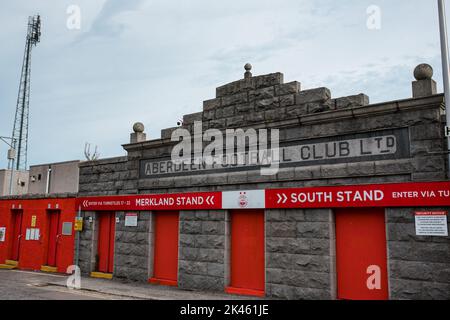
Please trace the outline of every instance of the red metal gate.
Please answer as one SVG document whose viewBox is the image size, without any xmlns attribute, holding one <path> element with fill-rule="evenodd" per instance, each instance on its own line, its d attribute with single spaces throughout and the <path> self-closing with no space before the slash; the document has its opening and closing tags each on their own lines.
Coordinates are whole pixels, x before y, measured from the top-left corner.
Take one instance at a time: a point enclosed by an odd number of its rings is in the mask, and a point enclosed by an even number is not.
<svg viewBox="0 0 450 320">
<path fill-rule="evenodd" d="M 368 209 L 369 208 L 349 209 L 341 209 L 336 211 L 336 253 L 337 275 L 337 294 L 339 299 L 364 300 L 379 300 L 388 299 L 387 253 L 386 246 L 386 233 L 384 208 L 380 208 Z"/>
<path fill-rule="evenodd" d="M 115 231 L 115 212 L 104 212 L 98 213 L 99 221 L 98 246 L 98 271 L 105 273 L 113 273 L 114 259 L 114 253 Z"/>
<path fill-rule="evenodd" d="M 179 223 L 179 211 L 167 211 L 165 212 L 158 212 L 154 214 L 154 230 L 155 234 L 154 239 L 154 263 L 153 276 L 149 281 L 150 283 L 157 284 L 177 286 L 178 270 L 178 245 Z"/>
<path fill-rule="evenodd" d="M 231 293 L 260 296 L 264 296 L 265 292 L 265 249 L 264 214 L 264 210 L 237 210 L 231 212 L 231 260 L 230 264 L 231 272 L 230 287 L 226 287 L 226 292 Z"/>
<path fill-rule="evenodd" d="M 22 234 L 22 230 L 23 211 L 21 210 L 12 210 L 11 219 L 12 219 L 11 224 L 13 229 L 12 240 L 10 249 L 9 260 L 18 261 L 19 259 L 20 246 Z"/>
<path fill-rule="evenodd" d="M 58 234 L 60 218 L 60 211 L 50 211 L 47 213 L 48 221 L 48 235 L 47 258 L 47 266 L 57 267 L 57 261 L 58 238 L 59 238 Z"/>
</svg>

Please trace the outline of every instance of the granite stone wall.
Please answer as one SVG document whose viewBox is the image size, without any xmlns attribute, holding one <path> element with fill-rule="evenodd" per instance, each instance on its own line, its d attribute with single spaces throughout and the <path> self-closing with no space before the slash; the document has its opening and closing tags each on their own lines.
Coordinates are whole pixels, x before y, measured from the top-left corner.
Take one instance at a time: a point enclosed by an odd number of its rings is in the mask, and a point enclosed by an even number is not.
<svg viewBox="0 0 450 320">
<path fill-rule="evenodd" d="M 95 161 L 89 161 L 80 163 L 80 183 L 79 194 L 84 196 L 99 195 L 109 196 L 107 195 L 129 194 L 136 193 L 137 190 L 133 189 L 134 184 L 130 181 L 137 178 L 128 167 L 128 157 L 116 157 L 118 158 L 103 159 Z"/>
<path fill-rule="evenodd" d="M 138 212 L 138 223 L 137 227 L 125 226 L 125 212 L 117 212 L 116 216 L 120 221 L 116 223 L 115 242 L 114 265 L 114 270 L 113 274 L 115 278 L 144 282 L 149 279 L 151 263 L 150 250 L 153 235 L 152 230 L 152 216 L 150 212 Z"/>
<path fill-rule="evenodd" d="M 387 222 L 387 229 L 390 296 L 391 299 L 435 299 L 450 300 L 450 237 L 442 237 L 416 236 L 414 211 L 443 210 L 450 212 L 450 208 L 446 208 L 391 208 L 386 210 Z"/>
<path fill-rule="evenodd" d="M 263 177 L 258 170 L 247 170 L 223 172 L 208 171 L 150 178 L 140 174 L 141 160 L 169 159 L 174 143 L 169 140 L 175 128 L 162 129 L 160 138 L 124 145 L 128 156 L 81 163 L 79 196 L 167 193 L 238 190 L 429 181 L 441 181 L 447 179 L 446 139 L 443 135 L 443 95 L 439 94 L 369 105 L 369 98 L 363 94 L 334 98 L 328 88 L 302 89 L 301 84 L 295 81 L 285 83 L 283 74 L 275 73 L 236 81 L 217 88 L 215 98 L 204 101 L 202 111 L 184 116 L 182 127 L 193 133 L 195 121 L 202 121 L 203 130 L 214 128 L 222 130 L 233 128 L 280 129 L 280 146 L 305 144 L 312 139 L 331 139 L 359 134 L 369 135 L 388 130 L 403 130 L 407 132 L 398 145 L 408 151 L 405 156 L 390 158 L 351 159 L 347 161 L 304 164 L 298 163 L 282 167 L 276 175 Z M 290 299 L 332 299 L 336 297 L 334 215 L 332 210 L 266 210 L 266 295 L 273 298 Z M 449 238 L 434 238 L 416 237 L 411 209 L 387 209 L 388 258 L 390 277 L 390 295 L 392 299 L 435 298 L 449 299 Z M 179 252 L 179 286 L 184 289 L 222 291 L 229 283 L 229 217 L 227 211 L 181 211 L 180 215 Z M 151 214 L 140 213 L 138 229 L 118 227 L 116 237 L 115 276 L 143 281 L 152 274 L 152 237 Z M 92 271 L 92 262 L 95 257 L 95 232 L 88 227 L 82 234 L 82 269 Z"/>
<path fill-rule="evenodd" d="M 255 189 L 271 187 L 288 187 L 420 181 L 439 181 L 446 178 L 445 138 L 443 134 L 442 109 L 443 95 L 435 95 L 370 105 L 368 97 L 363 94 L 333 99 L 329 90 L 325 88 L 302 90 L 299 82 L 284 83 L 283 74 L 275 73 L 234 82 L 218 88 L 216 98 L 204 102 L 203 112 L 184 116 L 183 128 L 193 131 L 193 122 L 199 120 L 203 121 L 203 129 L 216 128 L 223 130 L 233 128 L 280 129 L 280 145 L 302 144 L 311 139 L 324 139 L 361 133 L 370 134 L 382 130 L 407 129 L 407 138 L 399 142 L 399 146 L 409 149 L 409 156 L 393 159 L 371 159 L 351 160 L 342 163 L 296 164 L 281 168 L 278 174 L 273 176 L 261 176 L 259 170 L 246 170 L 223 173 L 211 171 L 181 175 L 164 175 L 157 178 L 142 177 L 139 172 L 141 160 L 170 158 L 171 151 L 175 143 L 170 141 L 171 134 L 176 128 L 163 129 L 160 139 L 125 145 L 128 156 L 80 163 L 80 195 L 107 195 L 218 190 Z M 284 98 L 293 104 L 289 106 L 280 105 Z"/>
<path fill-rule="evenodd" d="M 96 224 L 95 219 L 96 214 L 93 212 L 82 212 L 83 222 L 83 231 L 79 233 L 80 237 L 79 244 L 79 255 L 78 266 L 80 267 L 82 274 L 87 275 L 91 273 L 89 272 L 95 271 L 96 265 L 97 243 L 98 236 L 97 232 L 98 228 L 98 224 Z M 89 222 L 91 217 L 93 222 Z M 76 259 L 76 255 L 74 258 Z"/>
<path fill-rule="evenodd" d="M 179 240 L 179 272 L 178 279 L 180 288 L 213 291 L 223 291 L 226 284 L 225 276 L 226 270 L 225 256 L 226 250 L 226 211 L 180 211 Z"/>
<path fill-rule="evenodd" d="M 332 211 L 327 209 L 321 210 L 266 210 L 266 295 L 273 298 L 290 299 L 331 299 L 335 297 L 335 288 L 334 271 L 335 265 L 334 242 L 334 221 Z"/>
</svg>

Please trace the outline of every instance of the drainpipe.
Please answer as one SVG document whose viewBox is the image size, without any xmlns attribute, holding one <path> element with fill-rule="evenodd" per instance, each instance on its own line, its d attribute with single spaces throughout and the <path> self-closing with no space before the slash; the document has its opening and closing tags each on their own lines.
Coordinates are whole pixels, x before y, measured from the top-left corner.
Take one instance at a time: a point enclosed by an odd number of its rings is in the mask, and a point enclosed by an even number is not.
<svg viewBox="0 0 450 320">
<path fill-rule="evenodd" d="M 14 159 L 12 162 L 12 166 L 10 172 L 11 175 L 10 178 L 9 193 L 11 197 L 13 194 L 13 183 L 15 171 L 14 170 Z"/>
<path fill-rule="evenodd" d="M 49 166 L 47 170 L 47 174 L 46 185 L 45 194 L 49 194 L 50 190 L 50 186 L 51 172 L 52 170 L 50 166 Z"/>
</svg>

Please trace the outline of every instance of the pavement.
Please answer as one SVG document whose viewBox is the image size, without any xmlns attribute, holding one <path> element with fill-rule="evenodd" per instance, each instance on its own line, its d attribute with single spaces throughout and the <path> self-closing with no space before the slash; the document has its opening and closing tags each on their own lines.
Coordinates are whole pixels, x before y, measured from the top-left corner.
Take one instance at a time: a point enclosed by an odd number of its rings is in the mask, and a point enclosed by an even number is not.
<svg viewBox="0 0 450 320">
<path fill-rule="evenodd" d="M 256 298 L 224 294 L 183 290 L 175 287 L 167 287 L 135 282 L 131 283 L 116 280 L 98 279 L 87 277 L 81 277 L 81 289 L 77 290 L 67 288 L 68 275 L 54 274 L 16 270 L 0 270 L 0 300 L 239 300 L 258 299 Z"/>
</svg>

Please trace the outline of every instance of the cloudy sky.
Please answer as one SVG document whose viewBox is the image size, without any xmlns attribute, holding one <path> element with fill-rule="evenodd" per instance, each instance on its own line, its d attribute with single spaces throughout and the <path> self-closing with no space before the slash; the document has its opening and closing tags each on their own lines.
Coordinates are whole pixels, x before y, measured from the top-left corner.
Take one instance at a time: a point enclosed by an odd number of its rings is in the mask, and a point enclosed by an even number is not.
<svg viewBox="0 0 450 320">
<path fill-rule="evenodd" d="M 372 103 L 411 97 L 412 70 L 418 63 L 427 62 L 434 66 L 436 79 L 442 92 L 439 38 L 436 0 L 430 0 L 223 0 L 69 0 L 13 0 L 0 3 L 0 135 L 11 135 L 25 39 L 27 16 L 40 13 L 43 21 L 42 40 L 33 53 L 29 149 L 28 160 L 30 164 L 82 159 L 85 141 L 98 146 L 102 157 L 125 155 L 121 145 L 128 142 L 132 124 L 137 121 L 144 122 L 149 138 L 159 138 L 161 129 L 174 126 L 181 115 L 201 111 L 203 100 L 214 98 L 216 87 L 243 77 L 245 62 L 252 62 L 254 75 L 283 71 L 286 81 L 300 80 L 304 89 L 325 86 L 330 88 L 334 97 L 362 93 L 369 95 Z M 381 30 L 367 28 L 367 7 L 375 5 L 381 9 Z M 73 15 L 66 10 L 72 5 L 77 5 L 81 13 L 81 29 L 69 29 L 66 21 L 73 22 Z M 6 167 L 6 146 L 0 143 L 0 168 Z"/>
</svg>

